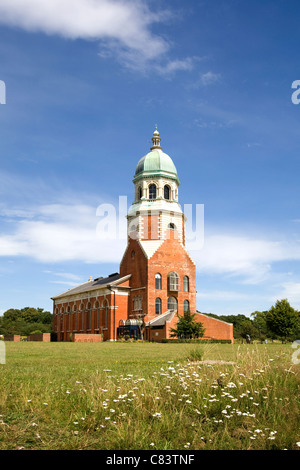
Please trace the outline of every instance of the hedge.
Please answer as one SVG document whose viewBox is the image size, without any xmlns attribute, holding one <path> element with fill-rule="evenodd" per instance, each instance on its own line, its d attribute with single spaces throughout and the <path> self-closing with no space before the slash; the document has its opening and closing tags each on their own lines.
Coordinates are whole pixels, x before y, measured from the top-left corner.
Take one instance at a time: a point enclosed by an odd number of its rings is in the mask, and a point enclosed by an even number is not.
<svg viewBox="0 0 300 470">
<path fill-rule="evenodd" d="M 207 343 L 216 343 L 231 344 L 231 340 L 221 339 L 177 339 L 173 338 L 175 339 L 162 339 L 161 343 L 202 343 L 200 344 Z"/>
</svg>

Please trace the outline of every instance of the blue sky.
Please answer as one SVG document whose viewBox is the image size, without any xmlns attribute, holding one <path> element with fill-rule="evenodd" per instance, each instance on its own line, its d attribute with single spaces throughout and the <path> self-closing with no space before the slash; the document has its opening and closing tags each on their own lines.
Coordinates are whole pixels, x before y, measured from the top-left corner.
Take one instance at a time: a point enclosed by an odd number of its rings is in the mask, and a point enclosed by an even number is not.
<svg viewBox="0 0 300 470">
<path fill-rule="evenodd" d="M 137 162 L 149 149 L 155 123 L 160 131 L 163 150 L 173 158 L 181 182 L 179 194 L 181 206 L 204 204 L 204 246 L 191 242 L 187 245 L 197 265 L 197 309 L 203 312 L 249 315 L 256 310 L 267 310 L 279 298 L 287 298 L 294 308 L 300 308 L 300 207 L 299 194 L 300 106 L 292 103 L 292 82 L 299 79 L 300 5 L 298 1 L 270 0 L 163 1 L 55 0 L 47 2 L 36 0 L 0 0 L 0 79 L 6 83 L 6 103 L 0 107 L 0 313 L 11 307 L 20 308 L 28 305 L 52 310 L 52 296 L 88 279 L 118 271 L 126 241 L 120 237 L 114 240 L 99 240 L 97 207 L 103 203 L 118 206 L 119 196 L 128 196 L 128 207 L 133 199 L 133 176 Z"/>
</svg>

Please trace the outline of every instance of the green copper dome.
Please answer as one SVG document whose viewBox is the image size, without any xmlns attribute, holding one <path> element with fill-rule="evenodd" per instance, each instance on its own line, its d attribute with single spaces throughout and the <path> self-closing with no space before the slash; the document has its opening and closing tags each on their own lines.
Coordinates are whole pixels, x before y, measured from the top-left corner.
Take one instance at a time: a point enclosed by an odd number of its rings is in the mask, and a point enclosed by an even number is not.
<svg viewBox="0 0 300 470">
<path fill-rule="evenodd" d="M 177 171 L 175 166 L 170 156 L 163 152 L 160 146 L 160 139 L 158 131 L 156 130 L 153 135 L 152 142 L 153 140 L 153 145 L 150 152 L 140 159 L 136 167 L 135 176 L 135 181 L 141 177 L 150 176 L 163 176 L 168 177 L 174 179 L 179 183 L 178 178 Z"/>
</svg>

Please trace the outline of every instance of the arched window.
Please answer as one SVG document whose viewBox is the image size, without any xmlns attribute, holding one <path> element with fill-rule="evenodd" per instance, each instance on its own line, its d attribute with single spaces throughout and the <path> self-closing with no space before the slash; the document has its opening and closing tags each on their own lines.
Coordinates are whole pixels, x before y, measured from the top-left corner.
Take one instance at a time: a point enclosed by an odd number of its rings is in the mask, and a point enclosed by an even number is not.
<svg viewBox="0 0 300 470">
<path fill-rule="evenodd" d="M 183 291 L 185 292 L 189 292 L 189 278 L 188 276 L 184 276 L 183 279 Z"/>
<path fill-rule="evenodd" d="M 80 308 L 80 313 L 81 313 L 79 318 L 80 322 L 80 331 L 83 331 L 84 323 L 84 305 L 85 304 L 81 303 Z M 78 328 L 79 330 L 79 326 L 78 324 Z"/>
<path fill-rule="evenodd" d="M 161 276 L 158 272 L 156 275 L 155 273 L 155 289 L 160 289 L 162 288 L 161 283 Z"/>
<path fill-rule="evenodd" d="M 67 315 L 67 331 L 70 331 L 71 325 L 71 308 L 69 305 L 67 308 L 68 317 Z"/>
<path fill-rule="evenodd" d="M 175 224 L 173 223 L 169 223 L 168 225 L 168 229 L 171 230 L 175 230 L 176 228 Z"/>
<path fill-rule="evenodd" d="M 104 324 L 105 322 L 104 328 L 107 329 L 108 327 L 108 318 L 109 304 L 107 300 L 105 300 L 103 305 L 104 309 Z"/>
<path fill-rule="evenodd" d="M 77 305 L 75 304 L 73 308 L 74 314 L 74 318 L 73 331 L 75 332 L 77 331 L 77 327 L 78 321 L 77 322 L 78 317 L 77 310 Z"/>
<path fill-rule="evenodd" d="M 142 187 L 139 187 L 138 190 L 138 198 L 141 199 L 142 197 Z"/>
<path fill-rule="evenodd" d="M 168 276 L 168 290 L 173 291 L 179 291 L 179 277 L 177 273 L 175 272 L 171 272 Z"/>
<path fill-rule="evenodd" d="M 88 303 L 87 308 L 87 329 L 90 330 L 91 328 L 91 303 Z"/>
<path fill-rule="evenodd" d="M 151 184 L 149 187 L 149 199 L 156 199 L 156 195 L 157 189 L 155 184 Z"/>
<path fill-rule="evenodd" d="M 173 310 L 177 311 L 177 299 L 174 297 L 169 297 L 168 300 L 168 310 Z"/>
<path fill-rule="evenodd" d="M 189 302 L 188 300 L 184 300 L 184 313 L 187 313 L 189 310 Z"/>
<path fill-rule="evenodd" d="M 170 187 L 167 185 L 165 185 L 164 188 L 164 198 L 168 200 L 170 199 Z"/>
<path fill-rule="evenodd" d="M 100 312 L 99 308 L 100 310 L 100 305 L 98 301 L 97 300 L 95 304 L 96 314 L 96 330 L 99 330 L 99 322 Z"/>
<path fill-rule="evenodd" d="M 159 315 L 161 314 L 161 300 L 160 298 L 156 298 L 155 303 L 155 312 L 158 316 Z"/>
</svg>

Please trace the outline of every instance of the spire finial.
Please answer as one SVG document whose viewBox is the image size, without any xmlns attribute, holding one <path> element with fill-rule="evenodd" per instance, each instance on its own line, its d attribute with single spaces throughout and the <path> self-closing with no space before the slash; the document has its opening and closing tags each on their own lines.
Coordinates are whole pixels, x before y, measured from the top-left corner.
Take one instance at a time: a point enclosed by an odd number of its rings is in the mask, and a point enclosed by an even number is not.
<svg viewBox="0 0 300 470">
<path fill-rule="evenodd" d="M 162 149 L 162 146 L 161 148 L 160 143 L 161 139 L 159 133 L 157 129 L 157 124 L 155 124 L 155 132 L 154 130 L 152 139 L 153 145 L 150 150 L 158 149 Z"/>
</svg>

